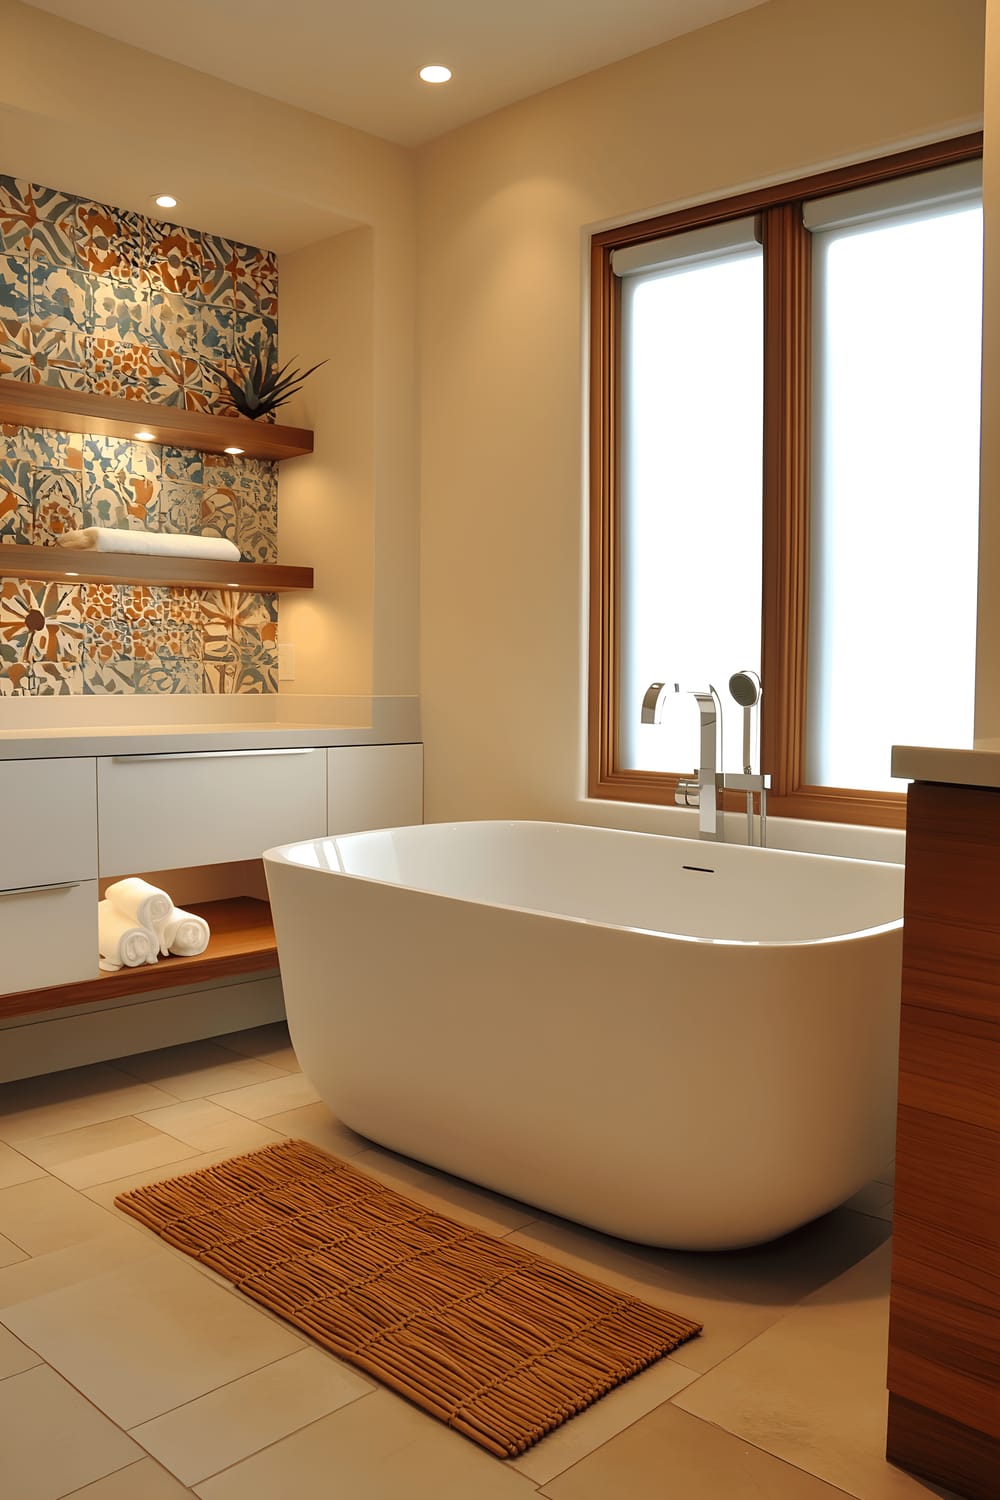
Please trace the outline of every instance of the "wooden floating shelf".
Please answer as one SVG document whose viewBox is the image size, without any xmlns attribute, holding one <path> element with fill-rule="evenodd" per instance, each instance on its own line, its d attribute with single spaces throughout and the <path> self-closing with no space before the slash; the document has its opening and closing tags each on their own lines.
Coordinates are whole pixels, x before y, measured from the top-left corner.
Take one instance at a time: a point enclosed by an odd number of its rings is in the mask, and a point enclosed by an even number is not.
<svg viewBox="0 0 1000 1500">
<path fill-rule="evenodd" d="M 239 974 L 278 972 L 278 957 L 269 903 L 255 898 L 240 897 L 193 905 L 188 909 L 205 918 L 211 929 L 210 945 L 202 955 L 189 958 L 175 956 L 161 957 L 156 963 L 110 972 L 96 971 L 94 977 L 72 984 L 0 995 L 0 1018 L 37 1013 L 204 982 Z"/>
<path fill-rule="evenodd" d="M 273 461 L 304 455 L 313 452 L 313 431 L 242 418 L 194 412 L 185 409 L 0 378 L 0 424 L 12 424 L 134 440 L 138 431 L 152 432 L 152 442 L 220 454 L 230 447 L 239 447 L 245 456 Z"/>
<path fill-rule="evenodd" d="M 257 592 L 280 592 L 313 588 L 314 579 L 313 568 L 276 564 L 260 564 L 156 555 L 106 553 L 90 550 L 8 543 L 0 545 L 0 576 L 60 582 L 96 582 L 118 584 L 144 584 L 201 589 L 229 588 Z"/>
</svg>

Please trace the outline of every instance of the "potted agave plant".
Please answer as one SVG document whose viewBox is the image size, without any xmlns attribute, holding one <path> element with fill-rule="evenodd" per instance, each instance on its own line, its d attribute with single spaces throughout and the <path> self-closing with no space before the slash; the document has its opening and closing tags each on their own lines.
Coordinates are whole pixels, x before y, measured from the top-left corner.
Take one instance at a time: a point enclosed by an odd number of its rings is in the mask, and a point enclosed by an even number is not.
<svg viewBox="0 0 1000 1500">
<path fill-rule="evenodd" d="M 235 379 L 222 367 L 211 365 L 211 369 L 224 381 L 230 404 L 239 414 L 254 420 L 269 416 L 298 392 L 306 378 L 328 361 L 324 360 L 304 372 L 291 369 L 291 361 L 279 367 L 270 344 L 265 353 L 257 346 L 249 366 L 241 379 Z"/>
</svg>

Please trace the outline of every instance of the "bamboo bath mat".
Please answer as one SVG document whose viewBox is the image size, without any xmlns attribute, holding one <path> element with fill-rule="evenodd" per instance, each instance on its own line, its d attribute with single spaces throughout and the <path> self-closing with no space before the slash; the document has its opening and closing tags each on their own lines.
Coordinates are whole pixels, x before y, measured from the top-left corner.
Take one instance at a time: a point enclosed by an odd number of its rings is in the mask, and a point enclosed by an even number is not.
<svg viewBox="0 0 1000 1500">
<path fill-rule="evenodd" d="M 292 1139 L 223 1163 L 118 1195 L 115 1204 L 172 1244 L 224 1276 L 248 1296 L 277 1313 L 342 1359 L 373 1376 L 501 1458 L 518 1454 L 588 1405 L 700 1331 L 700 1325 L 614 1290 L 422 1207 L 307 1142 Z"/>
</svg>

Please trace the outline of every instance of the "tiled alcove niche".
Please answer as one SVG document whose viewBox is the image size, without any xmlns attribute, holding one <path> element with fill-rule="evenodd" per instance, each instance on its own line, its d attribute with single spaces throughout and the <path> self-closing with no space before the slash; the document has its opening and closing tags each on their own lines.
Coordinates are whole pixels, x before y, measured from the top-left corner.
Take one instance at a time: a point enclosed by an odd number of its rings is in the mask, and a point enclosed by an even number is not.
<svg viewBox="0 0 1000 1500">
<path fill-rule="evenodd" d="M 129 585 L 36 582 L 18 577 L 15 548 L 19 544 L 53 545 L 64 530 L 94 525 L 202 533 L 230 538 L 249 562 L 276 561 L 277 491 L 275 464 L 259 460 L 35 428 L 0 426 L 0 548 L 0 622 L 0 696 L 44 694 L 275 692 L 278 602 L 274 594 Z M 217 367 L 239 374 L 258 350 L 277 349 L 277 264 L 272 253 L 0 175 L 0 377 L 231 416 Z"/>
</svg>

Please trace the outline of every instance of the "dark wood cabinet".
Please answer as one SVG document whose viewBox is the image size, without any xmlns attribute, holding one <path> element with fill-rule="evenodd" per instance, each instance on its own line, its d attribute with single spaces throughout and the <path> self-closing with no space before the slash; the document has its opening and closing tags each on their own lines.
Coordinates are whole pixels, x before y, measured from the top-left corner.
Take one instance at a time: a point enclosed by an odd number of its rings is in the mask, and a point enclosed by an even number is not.
<svg viewBox="0 0 1000 1500">
<path fill-rule="evenodd" d="M 973 1500 L 1000 1500 L 1000 790 L 917 781 L 908 792 L 895 1206 L 888 1364 L 889 1408 L 887 1458 L 902 1467 Z"/>
</svg>

